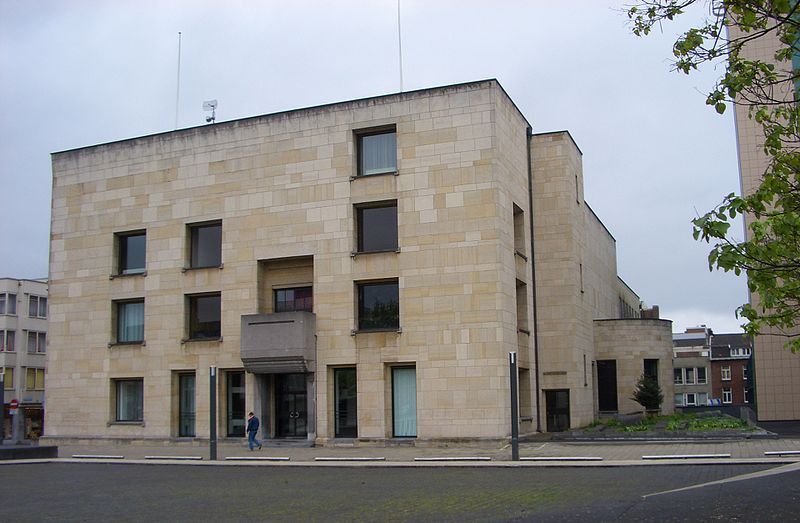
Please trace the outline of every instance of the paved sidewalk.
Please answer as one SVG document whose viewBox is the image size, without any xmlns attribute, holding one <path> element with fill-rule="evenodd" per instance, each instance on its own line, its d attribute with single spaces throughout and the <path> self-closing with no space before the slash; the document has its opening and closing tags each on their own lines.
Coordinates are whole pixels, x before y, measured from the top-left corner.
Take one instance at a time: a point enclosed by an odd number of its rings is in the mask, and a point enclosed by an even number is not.
<svg viewBox="0 0 800 523">
<path fill-rule="evenodd" d="M 547 465 L 615 466 L 622 465 L 666 463 L 738 463 L 761 462 L 775 463 L 800 462 L 800 455 L 776 456 L 765 456 L 765 452 L 791 451 L 800 452 L 800 439 L 780 439 L 655 442 L 568 442 L 542 441 L 521 443 L 519 447 L 520 458 L 602 458 L 602 460 L 554 460 L 525 462 L 530 464 Z M 268 440 L 262 450 L 249 451 L 245 442 L 241 444 L 223 443 L 218 445 L 217 456 L 219 461 L 234 457 L 259 458 L 288 458 L 288 463 L 325 464 L 359 463 L 363 465 L 372 464 L 408 463 L 441 465 L 446 463 L 457 464 L 512 464 L 510 444 L 504 446 L 462 447 L 457 446 L 437 447 L 392 446 L 382 447 L 306 447 L 270 446 Z M 130 444 L 81 445 L 59 445 L 59 458 L 71 458 L 75 455 L 108 456 L 123 456 L 125 460 L 142 460 L 152 456 L 202 458 L 202 462 L 209 462 L 209 445 L 149 445 L 134 443 Z M 644 460 L 641 456 L 692 455 L 717 455 L 730 454 L 730 458 L 715 457 L 702 459 L 677 458 L 666 460 Z M 258 463 L 277 464 L 281 461 L 252 460 Z"/>
</svg>

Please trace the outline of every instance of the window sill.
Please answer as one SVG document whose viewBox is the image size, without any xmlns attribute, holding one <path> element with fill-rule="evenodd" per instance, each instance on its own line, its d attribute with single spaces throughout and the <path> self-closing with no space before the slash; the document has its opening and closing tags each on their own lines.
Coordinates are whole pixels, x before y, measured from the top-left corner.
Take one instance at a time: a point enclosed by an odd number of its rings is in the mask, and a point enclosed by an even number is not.
<svg viewBox="0 0 800 523">
<path fill-rule="evenodd" d="M 182 273 L 186 273 L 186 272 L 203 270 L 212 269 L 217 269 L 222 270 L 224 267 L 224 263 L 220 263 L 222 264 L 210 266 L 196 267 L 182 267 L 181 270 Z"/>
<path fill-rule="evenodd" d="M 142 277 L 147 276 L 147 270 L 143 270 L 139 272 L 126 273 L 122 274 L 113 274 L 109 275 L 109 280 L 113 280 L 119 278 Z"/>
<path fill-rule="evenodd" d="M 529 337 L 531 333 L 530 330 L 525 329 L 521 328 L 519 328 L 517 329 L 518 333 L 522 333 L 528 335 Z"/>
<path fill-rule="evenodd" d="M 361 255 L 377 254 L 388 253 L 400 253 L 401 251 L 400 247 L 392 249 L 377 250 L 367 251 L 355 251 L 351 252 L 351 259 Z"/>
<path fill-rule="evenodd" d="M 108 348 L 120 347 L 127 346 L 131 346 L 135 347 L 137 346 L 142 347 L 146 346 L 146 340 L 138 340 L 140 341 L 121 342 L 117 341 L 113 341 L 108 343 Z"/>
<path fill-rule="evenodd" d="M 518 250 L 515 249 L 514 252 L 515 255 L 521 258 L 525 261 L 527 262 L 528 261 L 528 257 L 522 252 Z"/>
<path fill-rule="evenodd" d="M 138 426 L 145 427 L 145 421 L 111 421 L 106 423 L 108 427 L 113 426 Z"/>
<path fill-rule="evenodd" d="M 223 336 L 218 337 L 198 338 L 187 338 L 181 339 L 181 344 L 194 343 L 208 342 L 219 343 L 223 341 Z"/>
<path fill-rule="evenodd" d="M 384 176 L 399 176 L 399 170 L 389 171 L 380 173 L 368 174 L 360 174 L 355 176 L 351 176 L 350 179 L 351 182 L 360 179 L 370 178 Z"/>
<path fill-rule="evenodd" d="M 380 333 L 393 332 L 398 334 L 402 333 L 402 326 L 397 328 L 386 328 L 366 329 L 362 330 L 354 329 L 351 330 L 351 336 L 355 336 L 359 334 Z"/>
</svg>

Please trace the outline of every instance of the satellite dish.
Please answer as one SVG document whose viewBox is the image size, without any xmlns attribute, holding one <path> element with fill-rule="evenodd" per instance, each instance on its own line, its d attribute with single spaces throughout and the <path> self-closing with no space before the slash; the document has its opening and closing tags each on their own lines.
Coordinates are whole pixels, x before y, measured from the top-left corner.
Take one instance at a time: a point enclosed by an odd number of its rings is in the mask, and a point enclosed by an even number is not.
<svg viewBox="0 0 800 523">
<path fill-rule="evenodd" d="M 212 111 L 211 116 L 206 117 L 206 123 L 214 123 L 216 118 L 215 117 L 215 111 L 218 105 L 218 101 L 216 99 L 212 100 L 203 102 L 203 110 L 208 111 Z"/>
</svg>

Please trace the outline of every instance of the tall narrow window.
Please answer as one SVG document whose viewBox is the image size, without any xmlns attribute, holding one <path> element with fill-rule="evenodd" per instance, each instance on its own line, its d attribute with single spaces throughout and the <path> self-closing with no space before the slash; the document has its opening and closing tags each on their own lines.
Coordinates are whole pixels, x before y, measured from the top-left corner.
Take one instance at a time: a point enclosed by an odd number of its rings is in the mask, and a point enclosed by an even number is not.
<svg viewBox="0 0 800 523">
<path fill-rule="evenodd" d="M 115 385 L 116 401 L 116 421 L 121 422 L 139 422 L 143 420 L 143 379 L 122 379 L 114 381 Z"/>
<path fill-rule="evenodd" d="M 416 383 L 416 371 L 415 367 L 396 367 L 392 369 L 392 395 L 393 433 L 394 437 L 416 437 L 417 433 Z"/>
<path fill-rule="evenodd" d="M 119 343 L 138 343 L 144 341 L 144 299 L 121 302 L 117 302 L 117 336 L 116 341 Z"/>
<path fill-rule="evenodd" d="M 274 290 L 275 303 L 274 312 L 293 312 L 298 311 L 313 312 L 313 300 L 312 287 L 300 287 L 296 288 L 278 289 Z"/>
<path fill-rule="evenodd" d="M 399 299 L 398 282 L 363 283 L 358 285 L 359 309 L 358 325 L 359 330 L 372 330 L 395 329 L 399 328 Z"/>
<path fill-rule="evenodd" d="M 524 212 L 520 207 L 513 203 L 513 216 L 514 238 L 514 248 L 516 254 L 520 254 L 524 256 L 526 251 L 525 246 Z"/>
<path fill-rule="evenodd" d="M 359 252 L 372 252 L 396 250 L 398 245 L 397 203 L 393 201 L 356 207 L 358 229 L 357 233 L 358 243 L 357 248 Z"/>
<path fill-rule="evenodd" d="M 728 388 L 724 388 L 722 391 L 722 403 L 725 404 L 731 404 L 732 402 L 732 389 Z"/>
<path fill-rule="evenodd" d="M 643 364 L 643 370 L 644 376 L 657 382 L 659 381 L 658 376 L 659 375 L 658 368 L 658 359 L 644 359 Z"/>
<path fill-rule="evenodd" d="M 192 295 L 188 296 L 189 308 L 189 339 L 200 339 L 219 338 L 221 335 L 221 296 L 218 292 L 214 294 Z"/>
<path fill-rule="evenodd" d="M 190 264 L 191 268 L 196 268 L 217 267 L 221 265 L 221 250 L 222 228 L 221 222 L 193 225 L 189 226 L 190 234 Z"/>
<path fill-rule="evenodd" d="M 3 388 L 6 390 L 14 390 L 14 367 L 5 367 L 4 374 L 4 384 Z"/>
<path fill-rule="evenodd" d="M 227 409 L 226 417 L 227 425 L 227 437 L 245 437 L 245 373 L 241 371 L 226 372 L 226 387 Z M 266 428 L 264 425 L 262 431 L 266 432 Z"/>
<path fill-rule="evenodd" d="M 119 258 L 118 273 L 122 275 L 129 274 L 138 274 L 145 271 L 146 248 L 146 233 L 142 231 L 122 233 L 117 235 Z"/>
<path fill-rule="evenodd" d="M 195 437 L 195 431 L 196 405 L 195 398 L 195 374 L 179 374 L 178 378 L 179 394 L 179 422 L 178 435 L 181 437 Z"/>
<path fill-rule="evenodd" d="M 681 368 L 675 368 L 674 371 L 674 384 L 679 384 L 679 385 L 684 383 L 683 374 L 683 369 Z"/>
<path fill-rule="evenodd" d="M 528 312 L 528 299 L 527 285 L 522 281 L 518 279 L 516 281 L 516 303 L 517 325 L 518 331 L 522 332 L 529 333 Z"/>
<path fill-rule="evenodd" d="M 357 437 L 357 393 L 356 368 L 336 368 L 334 372 L 335 402 L 335 436 L 340 437 L 353 438 Z"/>
<path fill-rule="evenodd" d="M 698 367 L 697 370 L 697 383 L 700 384 L 706 384 L 707 382 L 707 377 L 706 368 L 704 367 Z"/>
<path fill-rule="evenodd" d="M 731 369 L 730 365 L 725 367 L 721 367 L 721 380 L 724 381 L 730 381 L 731 379 Z"/>
<path fill-rule="evenodd" d="M 394 129 L 388 130 L 385 129 L 372 132 L 359 133 L 357 137 L 358 159 L 358 172 L 359 176 L 366 176 L 378 174 L 385 174 L 397 172 L 397 154 L 396 133 Z"/>
<path fill-rule="evenodd" d="M 47 318 L 47 298 L 42 296 L 29 295 L 29 317 L 34 318 Z"/>
</svg>

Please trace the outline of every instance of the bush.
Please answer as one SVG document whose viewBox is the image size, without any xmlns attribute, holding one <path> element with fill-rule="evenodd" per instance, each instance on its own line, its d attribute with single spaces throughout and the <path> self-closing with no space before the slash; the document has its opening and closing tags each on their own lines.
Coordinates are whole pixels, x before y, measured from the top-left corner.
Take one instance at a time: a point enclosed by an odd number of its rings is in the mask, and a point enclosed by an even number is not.
<svg viewBox="0 0 800 523">
<path fill-rule="evenodd" d="M 657 381 L 653 378 L 643 374 L 637 382 L 632 399 L 641 405 L 647 410 L 659 410 L 663 401 L 663 394 Z"/>
</svg>

